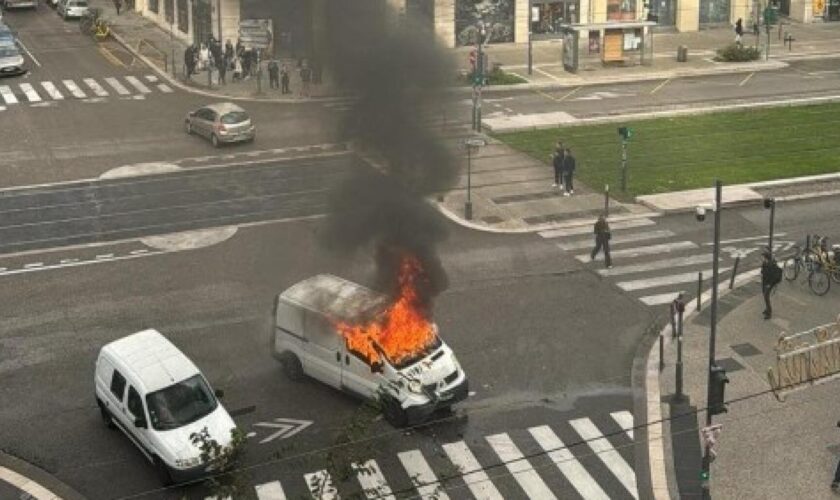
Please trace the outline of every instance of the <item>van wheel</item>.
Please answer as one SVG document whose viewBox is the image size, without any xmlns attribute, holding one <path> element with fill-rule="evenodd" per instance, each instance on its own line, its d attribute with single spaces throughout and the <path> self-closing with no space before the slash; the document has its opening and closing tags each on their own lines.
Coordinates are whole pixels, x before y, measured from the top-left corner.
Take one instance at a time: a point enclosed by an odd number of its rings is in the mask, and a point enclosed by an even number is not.
<svg viewBox="0 0 840 500">
<path fill-rule="evenodd" d="M 107 428 L 115 430 L 116 426 L 110 413 L 101 402 L 97 397 L 97 402 L 103 422 Z"/>
<path fill-rule="evenodd" d="M 304 374 L 301 362 L 299 358 L 295 354 L 287 353 L 282 358 L 283 371 L 288 378 L 293 381 L 298 381 L 303 380 Z"/>
<path fill-rule="evenodd" d="M 383 416 L 387 422 L 396 428 L 404 428 L 407 424 L 407 416 L 405 411 L 403 410 L 398 401 L 390 397 L 382 397 L 382 408 Z"/>
<path fill-rule="evenodd" d="M 154 457 L 154 464 L 158 478 L 164 486 L 170 486 L 174 484 L 174 482 L 169 471 L 169 470 L 159 457 Z"/>
</svg>

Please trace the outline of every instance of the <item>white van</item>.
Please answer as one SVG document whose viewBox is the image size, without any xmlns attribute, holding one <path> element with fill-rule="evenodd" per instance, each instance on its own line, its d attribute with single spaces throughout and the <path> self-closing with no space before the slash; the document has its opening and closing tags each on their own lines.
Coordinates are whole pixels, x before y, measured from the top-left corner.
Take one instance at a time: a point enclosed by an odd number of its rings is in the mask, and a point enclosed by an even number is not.
<svg viewBox="0 0 840 500">
<path fill-rule="evenodd" d="M 306 375 L 334 387 L 366 399 L 381 399 L 384 417 L 393 425 L 399 427 L 424 420 L 438 409 L 448 408 L 468 396 L 468 381 L 452 350 L 439 338 L 436 325 L 434 340 L 424 351 L 413 358 L 394 363 L 375 345 L 384 362 L 373 366 L 359 355 L 348 349 L 344 339 L 334 326 L 334 321 L 359 322 L 382 310 L 388 301 L 385 296 L 362 286 L 332 275 L 322 274 L 295 284 L 276 298 L 274 317 L 273 354 L 283 365 L 284 371 L 290 379 L 297 380 Z"/>
<path fill-rule="evenodd" d="M 167 485 L 201 477 L 213 472 L 214 464 L 201 464 L 200 450 L 191 443 L 190 435 L 207 427 L 210 437 L 225 447 L 231 442 L 235 424 L 198 368 L 176 347 L 157 330 L 148 329 L 112 342 L 102 347 L 96 362 L 95 377 L 96 400 L 106 425 L 111 428 L 118 426 L 155 466 L 162 482 Z"/>
</svg>

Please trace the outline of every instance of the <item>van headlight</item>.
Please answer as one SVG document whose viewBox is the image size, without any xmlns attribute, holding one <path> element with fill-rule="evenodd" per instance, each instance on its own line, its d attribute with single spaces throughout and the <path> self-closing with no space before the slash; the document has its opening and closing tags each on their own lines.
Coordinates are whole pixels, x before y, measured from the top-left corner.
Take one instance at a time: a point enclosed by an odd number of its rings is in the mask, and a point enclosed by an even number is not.
<svg viewBox="0 0 840 500">
<path fill-rule="evenodd" d="M 422 386 L 419 380 L 415 379 L 413 379 L 408 382 L 408 389 L 412 392 L 419 394 L 422 394 Z"/>
<path fill-rule="evenodd" d="M 180 468 L 189 468 L 197 466 L 201 463 L 200 457 L 194 457 L 187 459 L 175 459 L 175 465 Z"/>
</svg>

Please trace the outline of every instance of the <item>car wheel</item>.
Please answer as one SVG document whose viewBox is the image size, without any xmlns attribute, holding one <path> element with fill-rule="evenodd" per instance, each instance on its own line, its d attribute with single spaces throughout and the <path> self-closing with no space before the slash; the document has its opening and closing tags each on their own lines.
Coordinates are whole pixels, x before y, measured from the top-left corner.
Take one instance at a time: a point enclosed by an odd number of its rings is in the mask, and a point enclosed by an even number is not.
<svg viewBox="0 0 840 500">
<path fill-rule="evenodd" d="M 397 400 L 387 396 L 382 396 L 382 410 L 383 416 L 387 422 L 396 428 L 404 428 L 407 424 L 407 417 L 406 413 L 402 408 Z"/>
<path fill-rule="evenodd" d="M 299 381 L 303 379 L 304 373 L 300 359 L 295 354 L 289 353 L 285 353 L 282 358 L 282 362 L 283 370 L 287 378 L 293 381 Z"/>
<path fill-rule="evenodd" d="M 220 144 L 218 137 L 214 134 L 212 134 L 210 138 L 212 146 L 214 147 L 217 148 L 221 145 Z"/>
<path fill-rule="evenodd" d="M 110 413 L 98 399 L 97 401 L 100 411 L 101 416 L 106 427 L 110 429 L 115 429 L 116 426 Z"/>
<path fill-rule="evenodd" d="M 164 464 L 160 458 L 154 456 L 154 465 L 159 479 L 164 486 L 169 486 L 174 484 L 174 482 L 169 471 L 168 467 Z"/>
<path fill-rule="evenodd" d="M 187 120 L 185 122 L 185 131 L 188 135 L 192 135 L 193 133 L 191 125 L 191 121 Z"/>
</svg>

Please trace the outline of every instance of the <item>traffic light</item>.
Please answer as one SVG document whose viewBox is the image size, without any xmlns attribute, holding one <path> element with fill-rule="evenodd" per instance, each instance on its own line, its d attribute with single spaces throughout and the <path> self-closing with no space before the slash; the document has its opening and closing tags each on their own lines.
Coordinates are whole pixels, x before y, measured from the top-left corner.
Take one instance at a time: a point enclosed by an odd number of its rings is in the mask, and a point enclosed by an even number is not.
<svg viewBox="0 0 840 500">
<path fill-rule="evenodd" d="M 628 127 L 619 127 L 618 130 L 619 135 L 621 136 L 623 140 L 627 140 L 631 138 L 632 136 L 632 129 Z"/>
<path fill-rule="evenodd" d="M 709 394 L 708 409 L 711 415 L 717 415 L 728 411 L 725 405 L 725 386 L 729 381 L 726 375 L 726 369 L 717 365 L 712 365 L 710 368 Z"/>
</svg>

